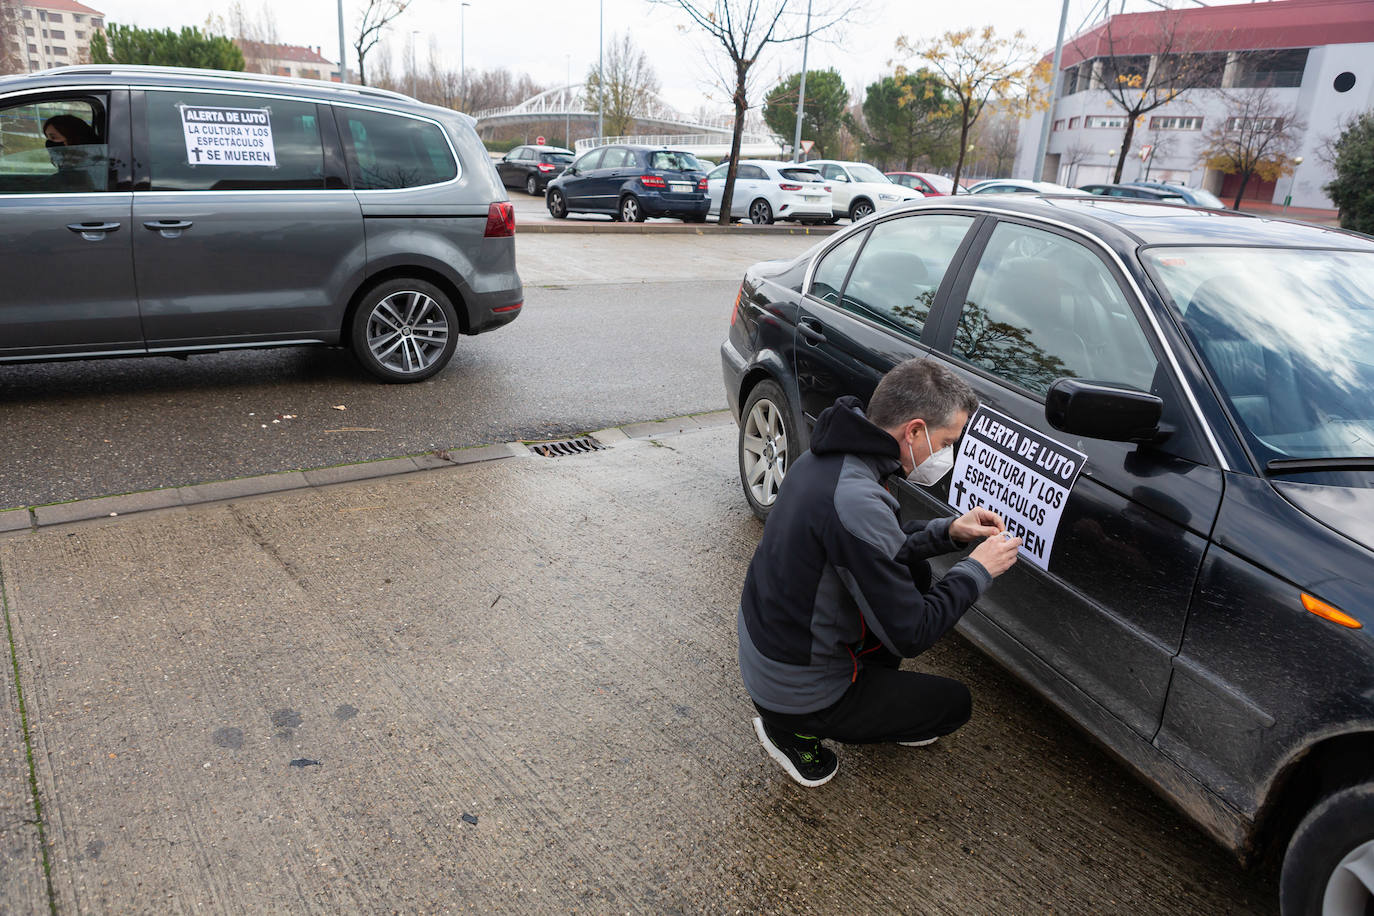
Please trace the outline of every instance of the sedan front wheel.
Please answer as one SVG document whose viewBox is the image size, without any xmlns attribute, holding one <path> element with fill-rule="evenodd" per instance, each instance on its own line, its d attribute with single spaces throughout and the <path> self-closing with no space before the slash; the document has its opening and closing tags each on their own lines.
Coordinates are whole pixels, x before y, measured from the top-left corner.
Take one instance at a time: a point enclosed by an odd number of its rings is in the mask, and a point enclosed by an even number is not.
<svg viewBox="0 0 1374 916">
<path fill-rule="evenodd" d="M 785 394 L 777 382 L 766 380 L 756 385 L 747 398 L 742 414 L 738 446 L 739 470 L 744 491 L 752 512 L 761 519 L 766 519 L 777 498 L 779 490 L 792 461 L 797 443 L 794 424 Z"/>
</svg>

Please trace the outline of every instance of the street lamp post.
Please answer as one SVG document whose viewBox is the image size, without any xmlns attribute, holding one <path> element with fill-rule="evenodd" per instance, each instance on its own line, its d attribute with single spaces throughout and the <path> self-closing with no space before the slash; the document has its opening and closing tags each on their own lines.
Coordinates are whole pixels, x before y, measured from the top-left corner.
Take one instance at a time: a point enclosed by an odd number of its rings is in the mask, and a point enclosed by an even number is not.
<svg viewBox="0 0 1374 916">
<path fill-rule="evenodd" d="M 572 144 L 570 133 L 571 84 L 570 71 L 570 54 L 565 54 L 566 72 L 564 96 L 565 118 L 565 145 L 571 150 Z"/>
<path fill-rule="evenodd" d="M 466 34 L 464 10 L 472 4 L 465 2 L 460 2 L 460 82 L 461 108 L 467 109 L 466 86 L 465 41 Z"/>
<path fill-rule="evenodd" d="M 1301 165 L 1303 161 L 1303 157 L 1299 156 L 1293 160 L 1294 168 L 1293 174 L 1290 180 L 1290 185 L 1288 193 L 1285 198 L 1283 209 L 1285 215 L 1292 198 L 1292 192 L 1295 185 L 1297 167 Z"/>
<path fill-rule="evenodd" d="M 338 0 L 337 5 L 338 29 L 340 81 L 343 85 L 348 83 L 346 45 L 344 21 L 343 0 Z"/>
<path fill-rule="evenodd" d="M 794 137 L 793 152 L 793 162 L 799 162 L 801 137 L 807 70 L 807 62 L 811 16 L 811 0 L 808 0 L 807 7 L 806 29 L 803 41 L 803 55 L 799 91 L 799 96 Z"/>
<path fill-rule="evenodd" d="M 598 88 L 598 138 L 604 137 L 604 0 L 599 0 L 598 66 L 597 74 Z"/>
<path fill-rule="evenodd" d="M 419 30 L 412 29 L 410 33 L 410 59 L 409 64 L 411 71 L 411 92 L 412 98 L 417 98 L 416 85 L 416 77 L 418 69 L 418 63 L 415 50 L 415 37 L 419 34 Z"/>
</svg>

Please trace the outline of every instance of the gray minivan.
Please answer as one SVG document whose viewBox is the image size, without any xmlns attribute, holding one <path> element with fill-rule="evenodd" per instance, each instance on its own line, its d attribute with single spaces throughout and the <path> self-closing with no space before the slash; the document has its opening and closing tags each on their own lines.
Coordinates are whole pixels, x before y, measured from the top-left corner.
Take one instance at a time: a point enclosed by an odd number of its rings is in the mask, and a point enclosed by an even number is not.
<svg viewBox="0 0 1374 916">
<path fill-rule="evenodd" d="M 349 346 L 364 368 L 385 381 L 420 381 L 440 371 L 454 354 L 458 335 L 490 331 L 515 319 L 524 301 L 515 263 L 513 208 L 469 117 L 384 90 L 249 74 L 157 67 L 89 64 L 0 79 L 0 275 L 0 362 L 158 355 L 311 344 Z"/>
</svg>

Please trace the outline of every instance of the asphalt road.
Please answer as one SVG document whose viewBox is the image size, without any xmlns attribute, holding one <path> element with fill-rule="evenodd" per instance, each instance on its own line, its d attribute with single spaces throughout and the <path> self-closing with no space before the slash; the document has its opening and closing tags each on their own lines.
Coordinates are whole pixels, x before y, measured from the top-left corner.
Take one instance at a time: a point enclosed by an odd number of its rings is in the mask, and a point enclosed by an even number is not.
<svg viewBox="0 0 1374 916">
<path fill-rule="evenodd" d="M 796 255 L 819 240 L 795 236 L 614 236 L 602 234 L 532 235 L 517 237 L 518 264 L 526 287 L 526 307 L 515 323 L 489 334 L 462 338 L 451 366 L 428 382 L 411 385 L 379 385 L 344 350 L 304 349 L 221 353 L 181 359 L 154 358 L 0 366 L 0 428 L 5 432 L 0 467 L 0 509 L 315 467 L 501 441 L 551 438 L 631 422 L 724 408 L 718 349 L 743 269 L 757 260 Z"/>
</svg>

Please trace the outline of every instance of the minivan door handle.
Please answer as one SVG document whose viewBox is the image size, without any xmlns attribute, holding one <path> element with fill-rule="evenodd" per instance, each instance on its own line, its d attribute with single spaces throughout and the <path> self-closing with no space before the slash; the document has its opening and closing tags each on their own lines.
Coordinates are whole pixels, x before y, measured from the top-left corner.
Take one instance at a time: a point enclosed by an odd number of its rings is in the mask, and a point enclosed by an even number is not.
<svg viewBox="0 0 1374 916">
<path fill-rule="evenodd" d="M 802 337 L 809 343 L 813 345 L 817 345 L 825 342 L 826 338 L 821 323 L 815 319 L 807 317 L 799 320 L 798 325 L 798 330 Z"/>
<path fill-rule="evenodd" d="M 79 234 L 87 241 L 102 241 L 107 233 L 118 230 L 122 224 L 118 222 L 84 222 L 68 224 L 67 229 Z"/>
<path fill-rule="evenodd" d="M 159 232 L 163 238 L 174 239 L 179 238 L 184 230 L 191 228 L 194 224 L 190 221 L 169 219 L 147 221 L 143 223 L 144 227 L 150 230 Z"/>
</svg>

